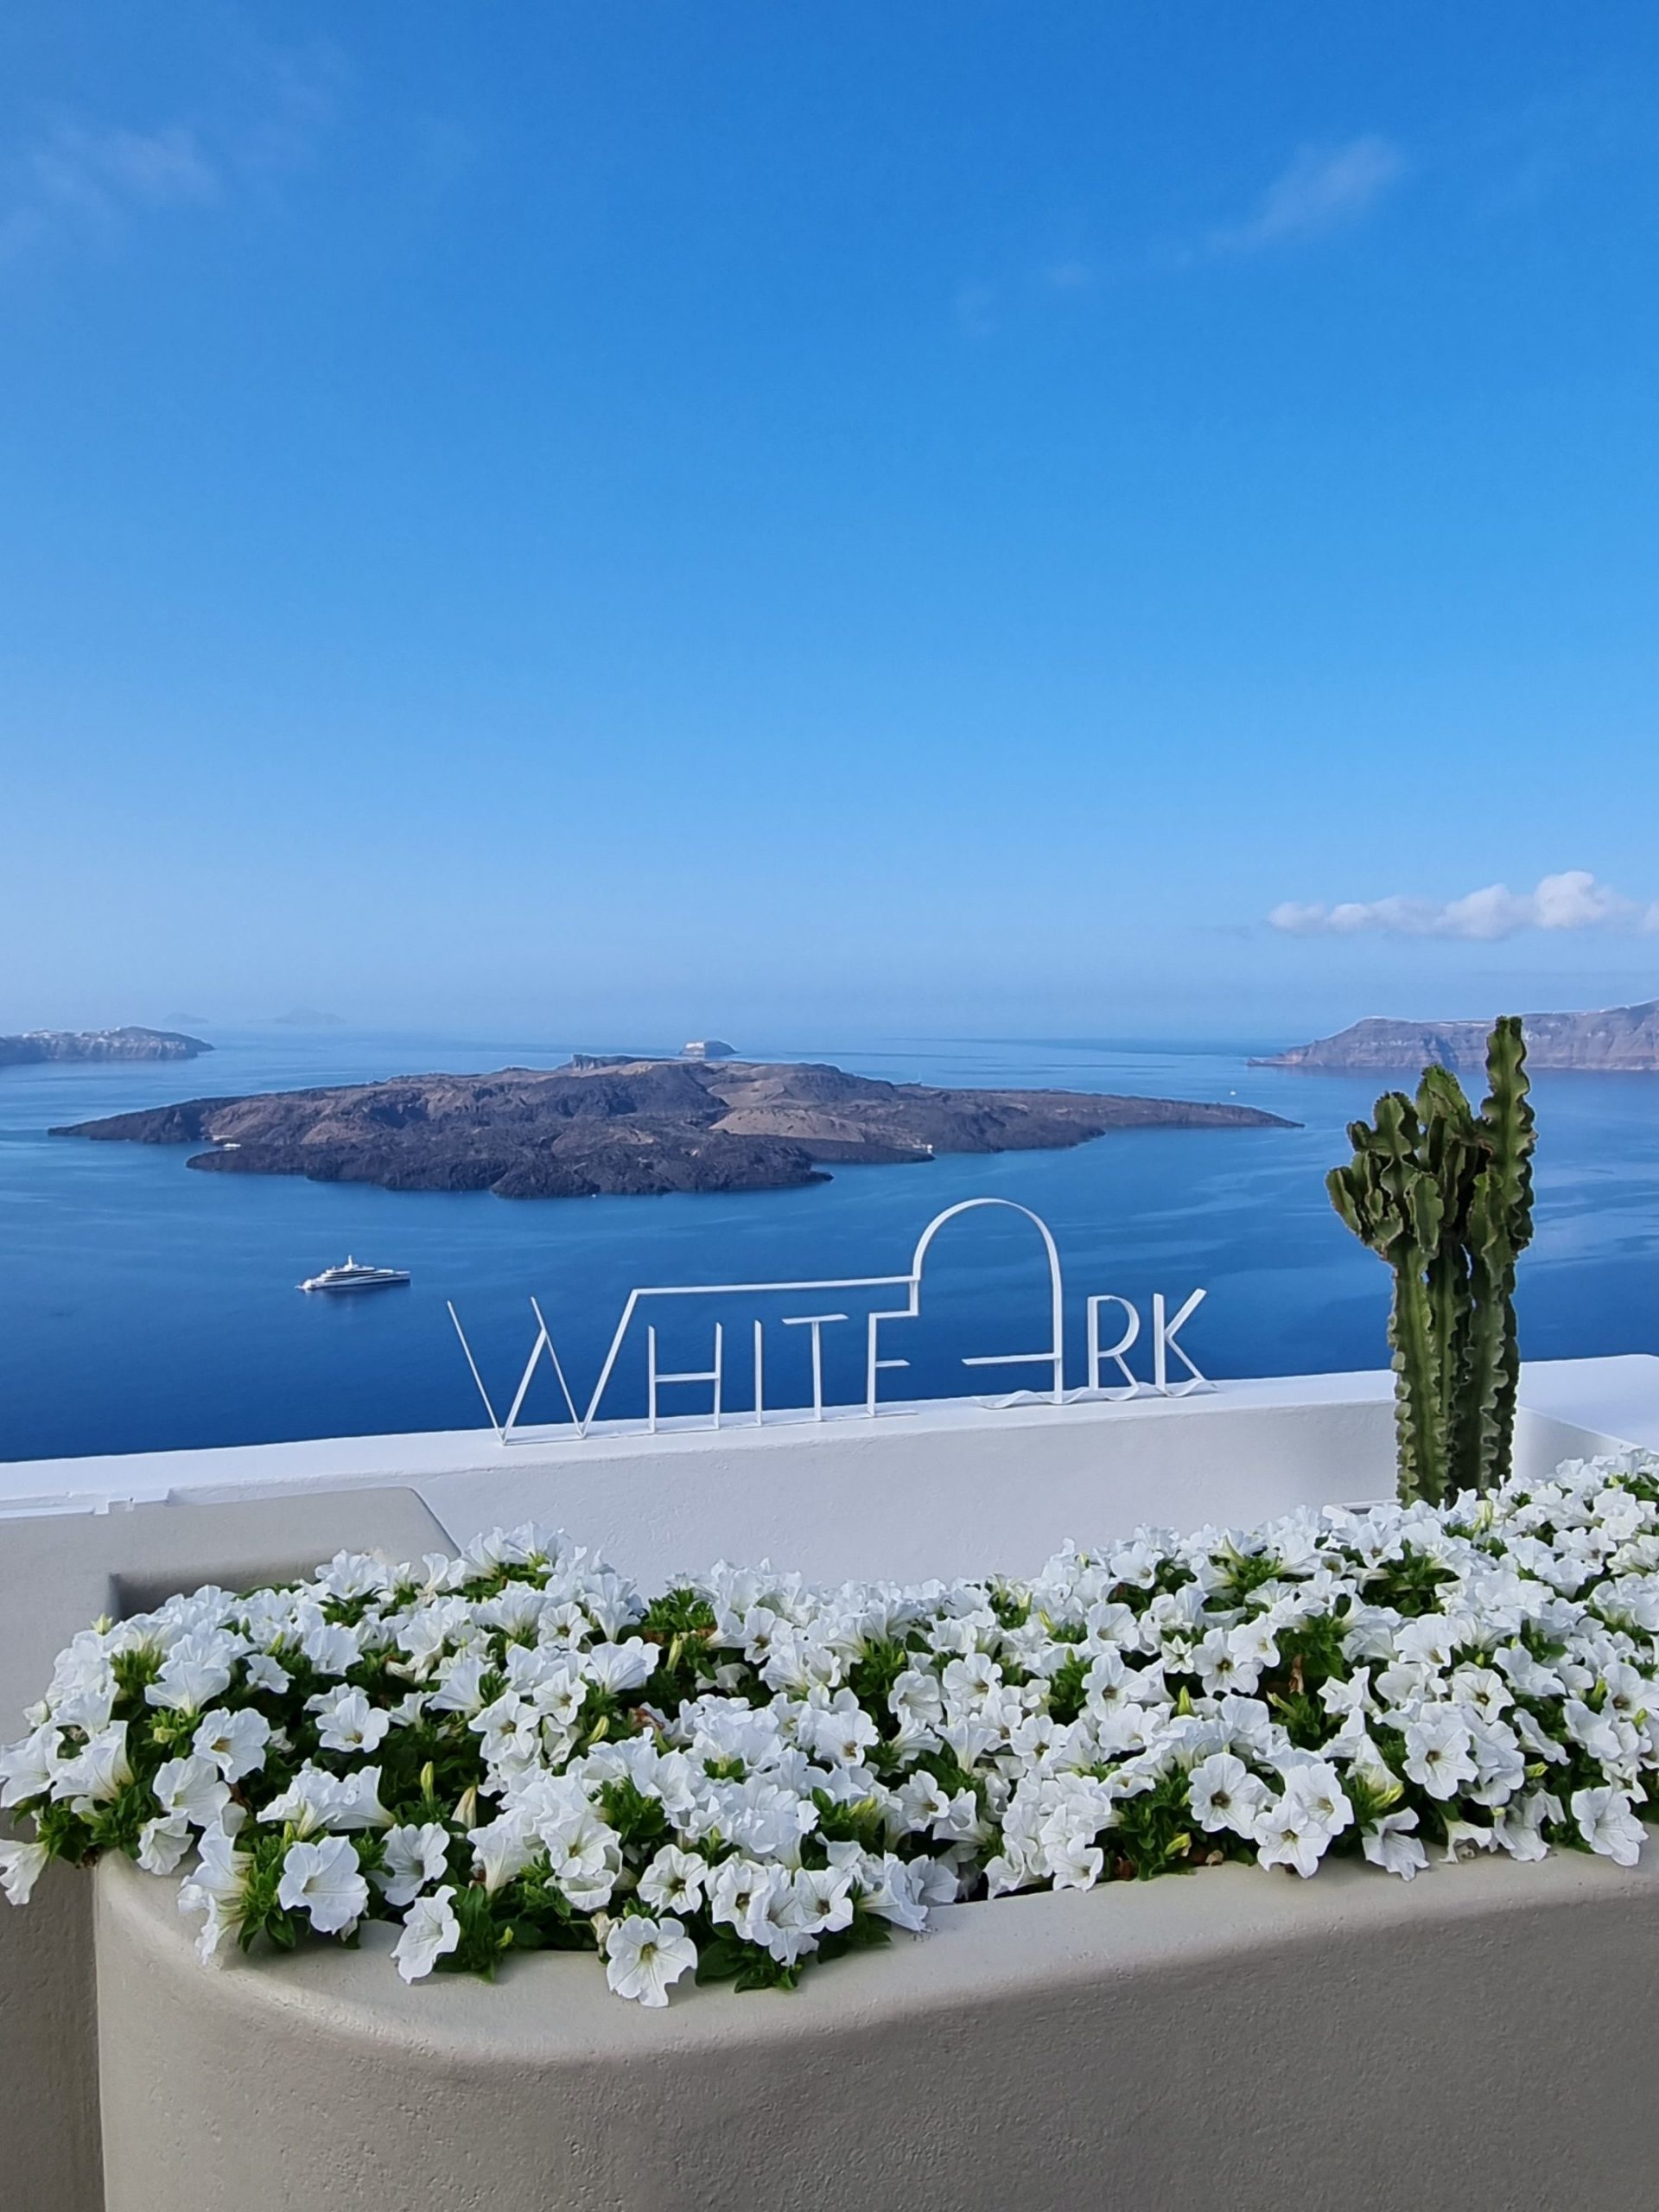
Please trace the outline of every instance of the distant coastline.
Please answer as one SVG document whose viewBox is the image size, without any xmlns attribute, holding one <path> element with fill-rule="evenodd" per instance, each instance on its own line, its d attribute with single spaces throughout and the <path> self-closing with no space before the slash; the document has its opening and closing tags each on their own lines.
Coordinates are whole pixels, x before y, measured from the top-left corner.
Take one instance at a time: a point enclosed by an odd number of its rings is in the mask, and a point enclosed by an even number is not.
<svg viewBox="0 0 1659 2212">
<path fill-rule="evenodd" d="M 156 1145 L 207 1145 L 187 1163 L 203 1171 L 370 1184 L 397 1191 L 489 1191 L 504 1197 L 539 1198 L 785 1189 L 820 1180 L 830 1164 L 921 1164 L 934 1155 L 1069 1148 L 1113 1131 L 1136 1128 L 1287 1128 L 1296 1125 L 1250 1106 L 1057 1090 L 943 1089 L 862 1077 L 823 1064 L 583 1059 L 550 1072 L 513 1068 L 486 1075 L 426 1075 L 344 1087 L 194 1100 L 59 1128 L 52 1135 Z"/>
<path fill-rule="evenodd" d="M 0 1036 L 0 1066 L 73 1061 L 162 1062 L 188 1060 L 214 1049 L 207 1042 L 183 1033 L 130 1026 L 96 1031 L 37 1031 Z"/>
<path fill-rule="evenodd" d="M 1333 1036 L 1249 1062 L 1254 1067 L 1337 1071 L 1414 1072 L 1431 1064 L 1458 1069 L 1484 1065 L 1489 1021 L 1463 1020 L 1425 1023 L 1375 1017 L 1362 1020 Z M 1658 1000 L 1591 1012 L 1531 1014 L 1524 1016 L 1529 1065 L 1535 1071 L 1659 1072 L 1659 1003 Z"/>
</svg>

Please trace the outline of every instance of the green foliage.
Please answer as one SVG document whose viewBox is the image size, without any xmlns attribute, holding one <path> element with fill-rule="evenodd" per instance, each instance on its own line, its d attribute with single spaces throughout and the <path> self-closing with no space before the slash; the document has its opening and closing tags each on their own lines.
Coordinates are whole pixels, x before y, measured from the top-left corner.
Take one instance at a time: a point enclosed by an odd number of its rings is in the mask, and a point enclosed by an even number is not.
<svg viewBox="0 0 1659 2212">
<path fill-rule="evenodd" d="M 863 1707 L 887 1719 L 892 1726 L 897 1726 L 887 1712 L 887 1698 L 899 1675 L 912 1663 L 912 1655 L 903 1643 L 890 1638 L 872 1641 L 851 1668 L 848 1678 L 849 1686 Z"/>
<path fill-rule="evenodd" d="M 37 1840 L 46 1847 L 52 1857 L 79 1866 L 96 1855 L 97 1843 L 90 1824 L 65 1802 L 37 1799 L 29 1801 L 26 1808 L 33 1815 Z"/>
<path fill-rule="evenodd" d="M 1007 1630 L 1024 1626 L 1030 1615 L 1030 1599 L 1027 1594 L 1000 1581 L 993 1584 L 989 1592 L 989 1602 L 999 1624 Z"/>
<path fill-rule="evenodd" d="M 117 1718 L 128 1718 L 134 1712 L 143 1709 L 145 1689 L 160 1671 L 161 1657 L 159 1651 L 147 1645 L 116 1653 L 111 1663 L 118 1693 L 113 1711 Z"/>
<path fill-rule="evenodd" d="M 1283 1565 L 1277 1554 L 1267 1548 L 1253 1553 L 1239 1551 L 1236 1544 L 1227 1541 L 1211 1554 L 1213 1564 L 1225 1573 L 1224 1596 L 1241 1606 L 1254 1591 L 1279 1577 Z"/>
<path fill-rule="evenodd" d="M 1083 1709 L 1085 1683 L 1091 1659 L 1080 1653 L 1066 1657 L 1050 1678 L 1048 1710 L 1052 1718 L 1061 1726 L 1069 1725 L 1078 1718 Z"/>
<path fill-rule="evenodd" d="M 818 1825 L 803 1848 L 804 1863 L 827 1864 L 827 1855 L 822 1847 L 833 1842 L 850 1842 L 879 1856 L 884 1847 L 884 1815 L 874 1796 L 850 1802 L 833 1799 L 822 1789 L 814 1789 L 811 1801 L 818 1813 Z"/>
<path fill-rule="evenodd" d="M 1279 1662 L 1258 1688 L 1295 1746 L 1301 1749 L 1319 1750 L 1333 1732 L 1335 1722 L 1318 1693 L 1326 1681 L 1345 1679 L 1352 1670 L 1342 1648 L 1349 1624 L 1346 1606 L 1339 1611 L 1316 1616 L 1301 1624 L 1279 1631 L 1276 1637 Z"/>
<path fill-rule="evenodd" d="M 500 1954 L 513 1945 L 512 1923 L 498 1923 L 491 1898 L 482 1885 L 472 1885 L 459 1891 L 453 1904 L 460 1927 L 460 1942 L 455 1950 L 438 1964 L 449 1966 L 454 1971 L 473 1973 L 492 1981 Z"/>
<path fill-rule="evenodd" d="M 892 1926 L 884 1919 L 868 1911 L 860 1901 L 855 1904 L 853 1918 L 846 1929 L 819 1936 L 817 1956 L 823 1960 L 832 1959 L 859 1949 L 890 1947 L 893 1936 Z"/>
<path fill-rule="evenodd" d="M 791 1965 L 773 1957 L 762 1945 L 742 1937 L 700 1912 L 690 1923 L 700 1953 L 695 1978 L 700 1985 L 729 1981 L 735 1991 L 796 1988 L 808 1959 L 805 1955 Z M 892 1941 L 892 1929 L 885 1921 L 856 1904 L 849 1927 L 819 1936 L 814 1958 L 825 1961 L 860 1949 L 887 1947 Z"/>
<path fill-rule="evenodd" d="M 696 1695 L 712 1681 L 712 1662 L 709 1656 L 715 1630 L 715 1615 L 708 1600 L 689 1588 L 678 1587 L 653 1599 L 637 1632 L 658 1644 L 662 1656 L 641 1694 L 645 1702 L 669 1709 Z"/>
<path fill-rule="evenodd" d="M 1185 1771 L 1173 1770 L 1160 1777 L 1150 1789 L 1120 1801 L 1117 1824 L 1102 1838 L 1109 1859 L 1116 1859 L 1115 1872 L 1122 1877 L 1147 1879 L 1163 1873 L 1190 1871 L 1194 1841 Z"/>
<path fill-rule="evenodd" d="M 655 1848 L 670 1834 L 670 1823 L 660 1799 L 643 1794 L 631 1779 L 625 1777 L 605 1783 L 600 1793 L 600 1804 L 604 1820 L 626 1844 L 636 1844 L 647 1852 Z"/>
<path fill-rule="evenodd" d="M 515 1881 L 505 1885 L 493 1901 L 493 1916 L 497 1926 L 496 1948 L 594 1950 L 598 1942 L 594 1923 L 588 1914 L 577 1911 L 553 1879 L 545 1858 L 540 1858 Z M 472 1956 L 494 1957 L 480 1937 L 473 1947 Z M 480 1908 L 474 1904 L 467 1908 L 476 1917 Z M 475 1887 L 472 1894 L 483 1897 L 486 1892 Z"/>
<path fill-rule="evenodd" d="M 787 1965 L 774 1958 L 761 1946 L 722 1929 L 701 1946 L 695 1979 L 701 1984 L 730 1980 L 737 1992 L 769 1988 L 793 1989 L 798 1983 L 799 1964 Z"/>
<path fill-rule="evenodd" d="M 1376 1102 L 1374 1123 L 1351 1123 L 1351 1161 L 1332 1171 L 1326 1185 L 1338 1215 L 1390 1266 L 1395 1284 L 1389 1330 L 1395 1374 L 1401 1497 L 1437 1504 L 1459 1490 L 1491 1491 L 1509 1474 L 1519 1366 L 1514 1301 L 1516 1262 L 1531 1237 L 1531 1155 L 1535 1141 L 1521 1020 L 1507 1015 L 1491 1031 L 1487 1053 L 1488 1094 L 1477 1115 L 1454 1075 L 1441 1066 L 1426 1069 L 1414 1099 L 1390 1091 Z"/>
<path fill-rule="evenodd" d="M 296 1917 L 277 1901 L 289 1838 L 285 1833 L 252 1834 L 248 1842 L 249 1861 L 238 1939 L 241 1948 L 249 1951 L 262 1935 L 279 1948 L 291 1950 L 296 1948 L 299 1930 Z"/>
<path fill-rule="evenodd" d="M 711 1632 L 715 1626 L 715 1614 L 708 1599 L 693 1589 L 681 1586 L 652 1599 L 636 1632 L 664 1640 L 677 1634 Z"/>
</svg>

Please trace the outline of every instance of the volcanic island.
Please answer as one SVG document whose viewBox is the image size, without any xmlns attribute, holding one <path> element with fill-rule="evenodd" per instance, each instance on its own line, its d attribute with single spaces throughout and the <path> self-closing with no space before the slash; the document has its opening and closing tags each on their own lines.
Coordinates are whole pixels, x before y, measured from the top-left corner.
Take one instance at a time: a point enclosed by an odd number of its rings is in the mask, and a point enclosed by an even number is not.
<svg viewBox="0 0 1659 2212">
<path fill-rule="evenodd" d="M 864 1077 L 823 1064 L 588 1059 L 549 1071 L 512 1068 L 482 1075 L 427 1074 L 343 1087 L 196 1100 L 60 1127 L 51 1134 L 99 1141 L 204 1146 L 186 1164 L 212 1173 L 302 1176 L 315 1181 L 366 1183 L 397 1191 L 489 1192 L 507 1198 L 550 1198 L 791 1188 L 822 1180 L 833 1165 L 921 1163 L 937 1154 L 1068 1148 L 1116 1131 L 1154 1128 L 1287 1128 L 1297 1125 L 1247 1105 L 1056 1090 L 936 1088 Z"/>
</svg>

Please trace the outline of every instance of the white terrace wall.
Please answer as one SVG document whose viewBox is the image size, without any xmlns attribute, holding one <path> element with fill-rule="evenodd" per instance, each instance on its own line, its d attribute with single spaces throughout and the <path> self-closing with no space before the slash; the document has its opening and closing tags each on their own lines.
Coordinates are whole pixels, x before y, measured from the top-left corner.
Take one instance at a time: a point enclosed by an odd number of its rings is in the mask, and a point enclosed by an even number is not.
<svg viewBox="0 0 1659 2212">
<path fill-rule="evenodd" d="M 1295 1508 L 1389 1496 L 1395 1482 L 1391 1377 L 1384 1373 L 1233 1382 L 1193 1396 L 1054 1406 L 951 1401 L 860 1418 L 721 1427 L 686 1423 L 652 1437 L 623 1427 L 578 1440 L 543 1431 L 501 1446 L 488 1430 L 353 1439 L 111 1459 L 0 1464 L 0 1512 L 92 1510 L 128 1499 L 216 1500 L 393 1484 L 413 1488 L 457 1543 L 488 1527 L 535 1520 L 601 1549 L 625 1572 L 653 1581 L 725 1558 L 770 1559 L 818 1578 L 909 1577 L 1031 1570 L 1066 1538 L 1094 1543 L 1145 1522 L 1167 1527 L 1246 1522 Z M 1659 1359 L 1642 1357 L 1530 1366 L 1524 1376 L 1516 1464 L 1535 1474 L 1574 1454 L 1659 1440 Z"/>
</svg>

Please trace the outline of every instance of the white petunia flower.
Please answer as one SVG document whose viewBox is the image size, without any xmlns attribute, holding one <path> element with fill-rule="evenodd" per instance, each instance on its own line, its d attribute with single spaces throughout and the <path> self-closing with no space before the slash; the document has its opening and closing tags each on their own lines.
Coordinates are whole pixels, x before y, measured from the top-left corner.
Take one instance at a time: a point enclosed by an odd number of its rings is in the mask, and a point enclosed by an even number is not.
<svg viewBox="0 0 1659 2212">
<path fill-rule="evenodd" d="M 1429 1613 L 1402 1622 L 1394 1638 L 1396 1655 L 1403 1662 L 1439 1671 L 1451 1667 L 1458 1646 L 1454 1628 L 1446 1619 L 1438 1614 Z"/>
<path fill-rule="evenodd" d="M 575 1821 L 544 1834 L 550 1871 L 558 1888 L 579 1911 L 601 1910 L 607 1904 L 622 1870 L 621 1844 L 616 1834 L 589 1809 Z"/>
<path fill-rule="evenodd" d="M 37 1842 L 0 1841 L 0 1886 L 10 1904 L 21 1907 L 28 1903 L 34 1888 L 50 1856 L 46 1847 Z"/>
<path fill-rule="evenodd" d="M 136 1861 L 142 1870 L 161 1877 L 174 1872 L 191 1846 L 191 1826 L 183 1812 L 175 1812 L 151 1819 L 141 1828 Z"/>
<path fill-rule="evenodd" d="M 289 1847 L 277 1892 L 277 1903 L 288 1911 L 304 1911 L 319 1934 L 340 1933 L 353 1925 L 368 1908 L 369 1891 L 354 1847 L 346 1836 L 334 1835 L 317 1844 L 299 1841 Z"/>
<path fill-rule="evenodd" d="M 1541 1833 L 1545 1820 L 1560 1822 L 1566 1817 L 1559 1800 L 1548 1791 L 1535 1790 L 1501 1808 L 1494 1822 L 1494 1833 L 1498 1847 L 1520 1861 L 1535 1861 L 1548 1856 L 1549 1847 Z"/>
<path fill-rule="evenodd" d="M 617 1994 L 652 2008 L 667 2005 L 669 1987 L 696 1966 L 696 1948 L 678 1920 L 638 1915 L 613 1923 L 605 1938 L 607 1985 Z"/>
<path fill-rule="evenodd" d="M 403 1922 L 403 1929 L 392 1954 L 402 1978 L 410 1983 L 431 1974 L 438 1958 L 454 1952 L 460 1943 L 460 1924 L 453 1908 L 454 1888 L 448 1885 L 415 1900 Z"/>
<path fill-rule="evenodd" d="M 851 1923 L 854 1912 L 854 1874 L 849 1869 L 831 1866 L 823 1869 L 798 1869 L 791 1884 L 796 1906 L 804 1929 L 815 1938 L 842 1930 Z"/>
<path fill-rule="evenodd" d="M 1498 1847 L 1498 1839 L 1495 1827 L 1451 1818 L 1445 1821 L 1446 1834 L 1444 1858 L 1447 1863 L 1455 1864 L 1478 1853 L 1491 1852 Z"/>
<path fill-rule="evenodd" d="M 1404 1726 L 1407 1776 L 1436 1798 L 1446 1799 L 1456 1795 L 1461 1784 L 1477 1780 L 1471 1730 L 1454 1707 L 1427 1707 L 1420 1718 Z"/>
<path fill-rule="evenodd" d="M 486 1659 L 479 1654 L 468 1652 L 458 1656 L 452 1663 L 440 1669 L 440 1685 L 430 1697 L 430 1707 L 435 1712 L 455 1712 L 468 1718 L 480 1712 L 486 1701 L 481 1687 L 487 1669 Z"/>
<path fill-rule="evenodd" d="M 359 1632 L 341 1624 L 329 1623 L 320 1618 L 307 1628 L 301 1640 L 301 1649 L 319 1675 L 343 1676 L 362 1656 Z"/>
<path fill-rule="evenodd" d="M 1285 1770 L 1285 1799 L 1331 1837 L 1352 1825 L 1353 1809 L 1334 1768 L 1323 1760 L 1309 1757 Z"/>
<path fill-rule="evenodd" d="M 1090 1832 L 1074 1828 L 1046 1843 L 1043 1859 L 1054 1889 L 1088 1889 L 1097 1884 L 1104 1867 L 1104 1850 L 1092 1842 Z"/>
<path fill-rule="evenodd" d="M 657 1646 L 637 1637 L 622 1643 L 600 1643 L 582 1655 L 584 1675 L 601 1689 L 616 1694 L 644 1686 L 656 1669 L 659 1655 Z"/>
<path fill-rule="evenodd" d="M 446 1870 L 449 1840 L 448 1830 L 439 1822 L 392 1826 L 385 1836 L 383 1867 L 373 1877 L 391 1905 L 403 1907 L 411 1904 L 421 1890 L 437 1879 Z"/>
<path fill-rule="evenodd" d="M 378 1792 L 382 1769 L 372 1766 L 360 1769 L 340 1780 L 328 1825 L 337 1832 L 391 1827 L 394 1817 L 381 1802 Z"/>
<path fill-rule="evenodd" d="M 1201 1760 L 1192 1770 L 1188 1783 L 1189 1805 L 1195 1821 L 1208 1832 L 1229 1830 L 1248 1839 L 1255 1834 L 1255 1824 L 1270 1796 L 1267 1785 L 1232 1753 L 1215 1753 Z"/>
<path fill-rule="evenodd" d="M 95 1814 L 99 1807 L 111 1802 L 133 1779 L 127 1744 L 127 1723 L 111 1724 L 92 1737 L 79 1755 L 60 1764 L 53 1781 L 52 1796 L 70 1801 L 73 1810 L 83 1815 Z"/>
<path fill-rule="evenodd" d="M 262 1766 L 271 1733 L 270 1725 L 257 1711 L 245 1709 L 232 1712 L 220 1707 L 204 1715 L 193 1738 L 193 1751 L 213 1763 L 226 1783 L 236 1783 Z"/>
<path fill-rule="evenodd" d="M 216 1764 L 207 1758 L 194 1754 L 166 1762 L 157 1770 L 151 1785 L 163 1815 L 179 1815 L 196 1827 L 206 1829 L 219 1821 L 232 1795 Z"/>
<path fill-rule="evenodd" d="M 741 1933 L 757 1897 L 770 1879 L 772 1869 L 740 1855 L 728 1858 L 715 1867 L 707 1888 L 710 1914 L 716 1923 L 732 1925 Z"/>
<path fill-rule="evenodd" d="M 204 1913 L 207 1917 L 197 1943 L 198 1956 L 206 1964 L 226 1939 L 239 1932 L 248 1881 L 254 1865 L 251 1854 L 236 1851 L 232 1834 L 222 1826 L 208 1829 L 200 1839 L 198 1866 L 193 1877 L 181 1887 L 177 1899 L 181 1914 Z"/>
<path fill-rule="evenodd" d="M 170 1649 L 155 1681 L 146 1688 L 146 1700 L 151 1706 L 187 1713 L 197 1713 L 222 1694 L 230 1684 L 238 1647 L 230 1637 L 203 1632 L 181 1637 Z"/>
<path fill-rule="evenodd" d="M 640 1899 L 655 1913 L 688 1914 L 696 1910 L 702 1900 L 709 1870 L 707 1861 L 698 1855 L 669 1845 L 663 1847 L 640 1875 L 637 1891 Z"/>
<path fill-rule="evenodd" d="M 1257 1615 L 1238 1624 L 1228 1633 L 1228 1647 L 1239 1668 L 1259 1675 L 1260 1669 L 1277 1664 L 1279 1651 L 1274 1628 L 1266 1616 Z M 1249 1692 L 1255 1688 L 1255 1681 L 1236 1681 L 1230 1686 L 1237 1691 Z"/>
<path fill-rule="evenodd" d="M 1264 1866 L 1283 1866 L 1291 1868 L 1306 1879 L 1314 1874 L 1331 1840 L 1332 1831 L 1287 1792 L 1268 1804 L 1260 1815 L 1253 1832 L 1259 1863 Z"/>
<path fill-rule="evenodd" d="M 486 1893 L 493 1895 L 526 1868 L 537 1854 L 540 1840 L 525 1815 L 514 1811 L 467 1833 L 484 1874 Z"/>
<path fill-rule="evenodd" d="M 1570 1800 L 1571 1812 L 1583 1839 L 1593 1853 L 1609 1857 L 1620 1866 L 1631 1866 L 1638 1862 L 1644 1837 L 1643 1825 L 1633 1815 L 1629 1794 L 1613 1788 L 1603 1787 L 1575 1791 Z"/>
<path fill-rule="evenodd" d="M 304 1840 L 329 1827 L 345 1797 L 345 1787 L 340 1779 L 321 1769 L 306 1765 L 294 1777 L 288 1789 L 271 1800 L 258 1815 L 262 1822 L 289 1826 L 298 1840 Z"/>
<path fill-rule="evenodd" d="M 1191 1662 L 1207 1695 L 1218 1696 L 1236 1692 L 1249 1693 L 1256 1688 L 1262 1667 L 1259 1659 L 1241 1655 L 1234 1647 L 1229 1630 L 1219 1626 L 1210 1629 L 1194 1647 Z"/>
<path fill-rule="evenodd" d="M 1383 1815 L 1363 1830 L 1361 1840 L 1364 1858 L 1370 1863 L 1408 1881 L 1427 1866 L 1427 1853 L 1414 1831 L 1419 1817 L 1414 1810 L 1408 1809 Z"/>
<path fill-rule="evenodd" d="M 860 1707 L 849 1691 L 838 1691 L 830 1707 L 808 1707 L 799 1715 L 796 1737 L 803 1748 L 822 1761 L 850 1765 L 858 1764 L 879 1734 L 875 1722 Z"/>
<path fill-rule="evenodd" d="M 924 1872 L 929 1861 L 905 1861 L 891 1853 L 880 1859 L 879 1877 L 866 1889 L 862 1901 L 868 1912 L 912 1932 L 918 1932 L 926 1926 L 928 1902 L 924 1893 Z M 956 1877 L 950 1876 L 951 1898 L 956 1893 Z"/>
<path fill-rule="evenodd" d="M 339 1600 L 349 1600 L 378 1594 L 391 1587 L 393 1579 L 384 1564 L 369 1554 L 353 1554 L 342 1550 L 317 1574 L 317 1582 L 328 1594 Z"/>
<path fill-rule="evenodd" d="M 1326 1712 L 1333 1715 L 1371 1715 L 1377 1710 L 1370 1689 L 1370 1669 L 1361 1666 L 1348 1678 L 1334 1676 L 1321 1685 L 1319 1694 Z"/>
<path fill-rule="evenodd" d="M 62 1760 L 60 1751 L 60 1728 L 55 1721 L 42 1725 L 24 1738 L 0 1751 L 0 1807 L 9 1808 L 50 1793 Z"/>
<path fill-rule="evenodd" d="M 317 1715 L 318 1739 L 323 1748 L 338 1752 L 372 1753 L 382 1743 L 391 1726 L 391 1715 L 382 1708 L 372 1707 L 363 1690 L 345 1686 L 308 1700 L 308 1709 Z"/>
<path fill-rule="evenodd" d="M 1563 1703 L 1562 1713 L 1569 1738 L 1581 1745 L 1599 1764 L 1613 1767 L 1632 1755 L 1637 1747 L 1633 1731 L 1613 1713 L 1609 1711 L 1597 1712 L 1578 1698 L 1568 1697 Z"/>
</svg>

